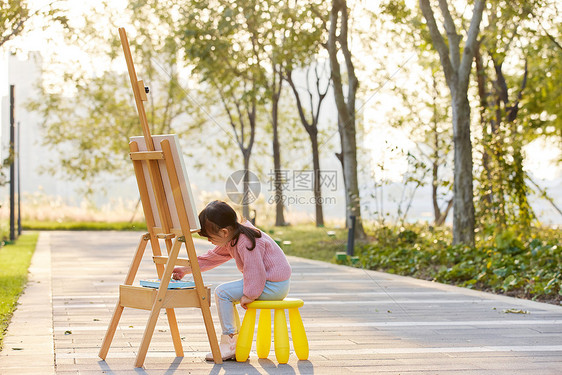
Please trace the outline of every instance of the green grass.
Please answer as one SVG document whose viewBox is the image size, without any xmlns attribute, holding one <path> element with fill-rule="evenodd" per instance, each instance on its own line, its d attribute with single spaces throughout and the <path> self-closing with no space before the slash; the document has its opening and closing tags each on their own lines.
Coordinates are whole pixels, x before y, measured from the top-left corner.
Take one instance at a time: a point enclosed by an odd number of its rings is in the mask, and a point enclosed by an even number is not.
<svg viewBox="0 0 562 375">
<path fill-rule="evenodd" d="M 38 237 L 37 233 L 21 235 L 15 244 L 6 245 L 0 249 L 0 349 L 2 345 L 3 338 L 18 299 L 27 281 L 28 268 L 35 248 Z"/>
<path fill-rule="evenodd" d="M 333 261 L 336 252 L 346 252 L 347 234 L 347 229 L 318 228 L 313 225 L 298 225 L 300 226 L 283 227 L 261 228 L 274 239 L 281 241 L 281 246 L 286 254 L 306 258 L 330 262 Z M 332 237 L 327 232 L 333 232 Z M 290 240 L 290 244 L 285 242 Z"/>
<path fill-rule="evenodd" d="M 25 230 L 31 230 L 35 231 L 40 230 L 114 230 L 125 231 L 146 230 L 146 226 L 145 222 L 132 222 L 134 223 L 126 222 L 57 222 L 35 221 L 22 221 L 22 228 Z"/>
</svg>

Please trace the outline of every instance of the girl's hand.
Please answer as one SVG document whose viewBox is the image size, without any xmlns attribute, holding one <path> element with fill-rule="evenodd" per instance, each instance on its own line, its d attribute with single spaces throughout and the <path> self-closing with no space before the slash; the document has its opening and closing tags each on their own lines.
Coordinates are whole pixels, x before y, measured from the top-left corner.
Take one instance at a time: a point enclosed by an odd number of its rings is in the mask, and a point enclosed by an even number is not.
<svg viewBox="0 0 562 375">
<path fill-rule="evenodd" d="M 244 295 L 243 295 L 240 301 L 240 304 L 242 308 L 247 309 L 247 304 L 248 304 L 254 301 L 254 300 L 249 298 Z"/>
<path fill-rule="evenodd" d="M 172 274 L 172 278 L 176 280 L 180 280 L 181 279 L 188 273 L 187 271 L 187 267 L 175 267 Z"/>
</svg>

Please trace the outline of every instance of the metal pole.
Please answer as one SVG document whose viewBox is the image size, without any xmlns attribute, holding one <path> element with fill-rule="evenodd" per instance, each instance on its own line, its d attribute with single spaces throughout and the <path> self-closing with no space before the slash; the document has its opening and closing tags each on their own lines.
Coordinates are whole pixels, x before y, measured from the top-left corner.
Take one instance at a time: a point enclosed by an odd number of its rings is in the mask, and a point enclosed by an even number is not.
<svg viewBox="0 0 562 375">
<path fill-rule="evenodd" d="M 10 150 L 9 148 L 10 156 L 10 189 L 10 222 L 9 237 L 10 241 L 15 241 L 15 210 L 14 212 L 15 179 L 14 156 L 15 156 L 14 147 L 14 103 L 15 99 L 14 96 L 15 86 L 10 84 Z"/>
<path fill-rule="evenodd" d="M 21 125 L 18 120 L 17 129 L 17 135 L 16 139 L 17 141 L 16 146 L 17 156 L 17 199 L 18 231 L 17 230 L 18 237 L 22 234 L 21 216 L 21 194 L 20 175 L 21 177 L 20 170 L 20 157 L 21 153 L 20 146 L 20 137 Z"/>
<path fill-rule="evenodd" d="M 355 230 L 356 216 L 351 214 L 350 218 L 351 222 L 351 225 L 348 231 L 348 232 L 347 255 L 352 256 L 354 255 L 354 240 Z"/>
</svg>

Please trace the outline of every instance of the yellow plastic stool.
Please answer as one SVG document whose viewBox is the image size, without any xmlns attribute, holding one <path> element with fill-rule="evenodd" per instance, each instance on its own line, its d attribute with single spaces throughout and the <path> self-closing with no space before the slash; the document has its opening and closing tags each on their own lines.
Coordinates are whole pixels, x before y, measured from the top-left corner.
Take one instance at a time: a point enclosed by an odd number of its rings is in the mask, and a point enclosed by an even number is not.
<svg viewBox="0 0 562 375">
<path fill-rule="evenodd" d="M 260 300 L 250 303 L 244 317 L 243 322 L 238 337 L 236 349 L 236 360 L 239 362 L 245 362 L 248 358 L 251 348 L 253 339 L 256 315 L 256 310 L 261 309 L 258 325 L 256 344 L 257 353 L 259 358 L 267 358 L 270 352 L 271 340 L 271 315 L 270 310 L 274 308 L 274 342 L 276 359 L 281 364 L 287 364 L 289 357 L 289 339 L 286 321 L 285 309 L 289 309 L 289 317 L 294 349 L 299 360 L 308 360 L 309 350 L 308 342 L 300 314 L 298 308 L 302 307 L 304 303 L 301 299 L 287 298 L 283 300 L 270 301 Z"/>
</svg>

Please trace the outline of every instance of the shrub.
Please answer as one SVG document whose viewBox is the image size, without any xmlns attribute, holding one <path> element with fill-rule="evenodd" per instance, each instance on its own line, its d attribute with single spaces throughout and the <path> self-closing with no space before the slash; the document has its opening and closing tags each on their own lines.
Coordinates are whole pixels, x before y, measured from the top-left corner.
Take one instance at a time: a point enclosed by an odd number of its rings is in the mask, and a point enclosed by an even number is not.
<svg viewBox="0 0 562 375">
<path fill-rule="evenodd" d="M 535 228 L 532 233 L 520 234 L 511 229 L 479 241 L 475 247 L 465 246 L 451 246 L 451 233 L 446 229 L 438 229 L 422 225 L 412 225 L 407 227 L 393 228 L 385 226 L 375 229 L 373 234 L 374 242 L 358 249 L 359 263 L 362 267 L 462 286 L 557 303 L 561 300 L 562 290 L 562 277 L 560 267 L 562 263 L 561 234 L 559 230 L 546 228 Z"/>
</svg>

